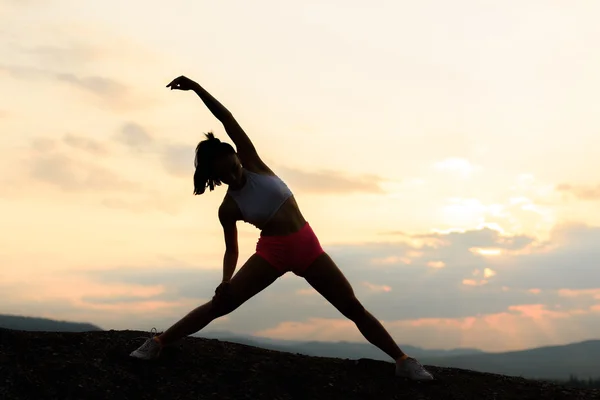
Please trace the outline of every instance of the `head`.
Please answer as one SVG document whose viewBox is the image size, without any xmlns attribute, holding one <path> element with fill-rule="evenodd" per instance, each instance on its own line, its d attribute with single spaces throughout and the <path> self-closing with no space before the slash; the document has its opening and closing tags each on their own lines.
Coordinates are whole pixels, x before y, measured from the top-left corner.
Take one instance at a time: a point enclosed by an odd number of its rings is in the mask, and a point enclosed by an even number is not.
<svg viewBox="0 0 600 400">
<path fill-rule="evenodd" d="M 212 132 L 206 133 L 206 139 L 197 144 L 194 164 L 196 169 L 194 175 L 194 195 L 203 194 L 206 188 L 209 187 L 211 191 L 222 183 L 229 185 L 239 185 L 242 183 L 243 175 L 242 165 L 233 147 L 227 143 L 222 142 L 214 136 Z"/>
</svg>

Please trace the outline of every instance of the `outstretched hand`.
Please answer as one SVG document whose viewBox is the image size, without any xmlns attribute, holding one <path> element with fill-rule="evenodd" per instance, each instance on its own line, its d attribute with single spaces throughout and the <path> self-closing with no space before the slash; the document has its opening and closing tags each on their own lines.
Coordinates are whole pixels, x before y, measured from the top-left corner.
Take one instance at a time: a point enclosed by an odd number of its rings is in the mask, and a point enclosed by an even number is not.
<svg viewBox="0 0 600 400">
<path fill-rule="evenodd" d="M 171 90 L 176 89 L 187 91 L 188 90 L 193 90 L 198 84 L 194 81 L 182 75 L 176 78 L 172 81 L 165 87 L 171 87 Z"/>
</svg>

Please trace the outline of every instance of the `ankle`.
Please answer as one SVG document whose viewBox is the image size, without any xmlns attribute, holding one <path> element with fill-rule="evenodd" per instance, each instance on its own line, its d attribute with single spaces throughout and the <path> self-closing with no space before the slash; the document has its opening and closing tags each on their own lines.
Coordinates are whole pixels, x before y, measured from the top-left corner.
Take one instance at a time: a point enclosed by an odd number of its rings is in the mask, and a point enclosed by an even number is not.
<svg viewBox="0 0 600 400">
<path fill-rule="evenodd" d="M 162 347 L 164 346 L 163 342 L 159 336 L 155 336 L 154 335 L 153 340 L 157 343 Z"/>
<path fill-rule="evenodd" d="M 395 362 L 399 363 L 405 360 L 410 357 L 406 354 L 403 354 L 395 360 L 397 361 Z"/>
</svg>

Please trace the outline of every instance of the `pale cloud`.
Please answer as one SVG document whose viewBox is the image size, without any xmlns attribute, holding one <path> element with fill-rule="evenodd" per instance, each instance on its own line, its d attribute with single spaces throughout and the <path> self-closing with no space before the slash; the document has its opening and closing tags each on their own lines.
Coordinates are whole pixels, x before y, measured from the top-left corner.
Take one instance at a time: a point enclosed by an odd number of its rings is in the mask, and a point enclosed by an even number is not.
<svg viewBox="0 0 600 400">
<path fill-rule="evenodd" d="M 163 157 L 162 161 L 166 172 L 174 176 L 190 178 L 194 175 L 194 166 L 195 146 L 176 144 L 165 144 L 162 149 Z"/>
<path fill-rule="evenodd" d="M 600 300 L 600 288 L 595 288 L 593 289 L 581 289 L 577 290 L 567 289 L 560 289 L 557 294 L 562 297 L 570 297 L 589 296 L 595 299 Z"/>
<path fill-rule="evenodd" d="M 117 173 L 100 165 L 87 161 L 77 160 L 65 154 L 39 154 L 34 157 L 30 165 L 30 177 L 35 180 L 55 186 L 67 192 L 80 191 L 131 191 L 139 188 L 139 184 L 122 177 Z"/>
<path fill-rule="evenodd" d="M 274 328 L 260 330 L 254 332 L 255 335 L 278 339 L 303 340 L 314 340 L 317 336 L 320 340 L 329 341 L 336 341 L 343 337 L 346 340 L 363 341 L 359 332 L 356 331 L 356 325 L 351 321 L 343 319 L 334 319 L 310 318 L 307 322 L 291 321 L 287 321 L 279 323 Z"/>
<path fill-rule="evenodd" d="M 470 248 L 469 251 L 484 256 L 494 256 L 499 255 L 502 253 L 503 249 L 497 248 Z"/>
<path fill-rule="evenodd" d="M 12 176 L 4 179 L 10 185 L 11 191 L 2 190 L 3 194 L 23 194 L 35 191 L 39 194 L 44 185 L 49 188 L 58 189 L 66 196 L 86 193 L 95 195 L 98 205 L 118 210 L 123 210 L 136 214 L 154 211 L 175 215 L 180 212 L 184 200 L 176 191 L 171 194 L 164 190 L 158 190 L 148 183 L 132 179 L 133 174 L 127 169 L 112 141 L 108 139 L 103 140 L 68 133 L 59 138 L 43 137 L 34 137 L 30 142 L 30 150 L 25 151 L 19 158 L 24 168 L 13 170 Z M 144 136 L 126 136 L 131 146 L 146 144 Z M 153 167 L 160 171 L 161 163 L 153 165 L 151 161 L 143 160 L 149 168 Z M 125 134 L 135 132 L 135 129 L 125 130 Z"/>
<path fill-rule="evenodd" d="M 49 73 L 45 70 L 40 68 L 20 65 L 0 64 L 0 73 L 7 74 L 16 79 L 27 79 L 44 77 Z"/>
<path fill-rule="evenodd" d="M 79 135 L 70 134 L 66 134 L 63 138 L 63 142 L 74 148 L 84 150 L 91 153 L 95 155 L 106 155 L 109 151 L 106 144 L 92 138 L 87 137 Z"/>
<path fill-rule="evenodd" d="M 183 177 L 188 178 L 193 176 L 194 170 L 195 145 L 177 143 L 173 143 L 163 137 L 153 134 L 148 127 L 139 123 L 133 121 L 129 121 L 121 126 L 120 129 L 111 137 L 117 142 L 123 145 L 129 150 L 135 153 L 143 151 L 158 154 L 161 165 L 165 172 L 174 177 Z"/>
<path fill-rule="evenodd" d="M 437 225 L 444 228 L 439 231 L 455 230 L 460 231 L 474 227 L 488 227 L 504 233 L 510 232 L 514 233 L 519 232 L 535 233 L 539 238 L 547 235 L 557 221 L 557 209 L 552 204 L 552 198 L 550 194 L 539 197 L 535 201 L 524 195 L 516 195 L 512 193 L 500 201 L 489 202 L 483 201 L 488 196 L 474 197 L 451 196 L 436 202 L 435 206 L 435 212 L 439 219 Z"/>
<path fill-rule="evenodd" d="M 146 69 L 152 66 L 161 66 L 165 60 L 157 50 L 155 46 L 137 41 L 131 36 L 91 21 L 84 21 L 77 19 L 67 24 L 57 23 L 53 20 L 37 21 L 35 27 L 18 24 L 11 25 L 7 24 L 5 29 L 0 30 L 0 37 L 13 57 L 30 65 L 43 65 L 52 70 L 60 69 L 79 70 L 86 68 L 92 68 L 99 65 L 106 66 L 111 63 L 130 64 L 131 62 L 144 64 Z M 52 0 L 38 3 L 50 8 Z M 15 3 L 35 3 L 35 1 L 24 0 Z"/>
<path fill-rule="evenodd" d="M 25 81 L 29 84 L 34 83 L 34 79 L 48 84 L 56 83 L 60 83 L 68 85 L 76 90 L 73 94 L 73 101 L 78 101 L 77 92 L 94 96 L 88 99 L 94 101 L 98 105 L 117 112 L 142 108 L 146 108 L 153 105 L 154 99 L 144 96 L 139 91 L 116 79 L 107 76 L 80 74 L 69 72 L 59 72 L 47 69 L 22 65 L 0 65 L 0 73 L 5 73 L 18 80 Z"/>
<path fill-rule="evenodd" d="M 121 143 L 133 150 L 138 150 L 146 148 L 154 142 L 154 139 L 145 127 L 135 122 L 126 122 L 119 130 L 114 137 L 116 141 Z"/>
<path fill-rule="evenodd" d="M 386 285 L 381 285 L 375 284 L 368 282 L 363 282 L 363 285 L 369 289 L 370 291 L 378 293 L 381 292 L 391 292 L 392 288 L 390 286 Z"/>
<path fill-rule="evenodd" d="M 492 277 L 496 275 L 496 272 L 493 270 L 489 268 L 485 268 L 483 272 L 484 277 L 487 279 Z"/>
<path fill-rule="evenodd" d="M 379 185 L 383 180 L 382 178 L 372 175 L 354 176 L 330 170 L 322 170 L 317 172 L 313 172 L 285 167 L 278 167 L 277 169 L 281 177 L 300 191 L 305 193 L 324 194 L 340 194 L 367 193 L 378 194 L 383 193 L 383 189 Z"/>
<path fill-rule="evenodd" d="M 374 265 L 392 265 L 401 263 L 405 264 L 409 264 L 412 262 L 410 258 L 406 257 L 390 256 L 383 258 L 374 258 L 370 260 L 370 263 Z"/>
<path fill-rule="evenodd" d="M 16 45 L 16 50 L 33 57 L 39 60 L 42 65 L 79 65 L 88 63 L 98 59 L 98 51 L 93 47 L 79 43 L 71 43 L 59 45 L 40 44 L 32 45 Z"/>
<path fill-rule="evenodd" d="M 556 190 L 563 193 L 570 195 L 577 199 L 582 200 L 593 201 L 600 200 L 600 185 L 590 186 L 592 185 L 584 185 L 560 184 L 556 186 Z"/>
<path fill-rule="evenodd" d="M 458 243 L 462 246 L 468 246 L 467 250 L 478 255 L 485 255 L 485 252 L 473 251 L 473 249 L 487 249 L 492 248 L 497 249 L 518 251 L 536 244 L 536 239 L 527 235 L 517 234 L 516 235 L 506 234 L 488 227 L 485 227 L 480 229 L 462 230 L 451 231 L 446 233 L 439 232 L 418 234 L 406 235 L 407 238 L 426 239 L 431 239 L 435 241 L 425 247 L 439 247 L 448 245 Z"/>
<path fill-rule="evenodd" d="M 446 267 L 446 264 L 442 261 L 431 261 L 427 263 L 427 266 L 433 268 L 442 268 Z"/>
<path fill-rule="evenodd" d="M 92 93 L 104 98 L 118 99 L 127 96 L 127 87 L 123 84 L 113 79 L 99 76 L 85 76 L 81 77 L 71 73 L 56 73 L 54 75 L 57 80 L 68 83 L 76 87 Z"/>
<path fill-rule="evenodd" d="M 464 179 L 470 177 L 481 170 L 481 167 L 472 164 L 469 160 L 462 158 L 448 158 L 441 161 L 434 163 L 433 168 L 439 171 L 448 172 L 457 176 Z"/>
<path fill-rule="evenodd" d="M 42 68 L 23 65 L 6 65 L 0 65 L 0 71 L 7 73 L 18 79 L 29 79 L 33 78 L 44 79 L 52 79 L 70 84 L 76 87 L 95 94 L 101 97 L 109 98 L 115 100 L 126 95 L 127 87 L 123 84 L 111 78 L 99 76 L 80 76 L 70 73 L 57 72 Z"/>
<path fill-rule="evenodd" d="M 130 194 L 126 197 L 106 197 L 102 199 L 100 204 L 111 209 L 122 210 L 137 214 L 142 213 L 146 213 L 149 211 L 158 211 L 173 215 L 178 214 L 182 209 L 182 200 L 180 196 L 172 195 L 166 195 L 159 191 L 148 189 L 139 194 Z"/>
<path fill-rule="evenodd" d="M 581 311 L 577 309 L 570 311 L 571 310 L 563 311 L 559 311 L 548 309 L 546 305 L 542 304 L 528 304 L 526 305 L 520 305 L 510 306 L 508 309 L 511 311 L 515 311 L 519 312 L 522 316 L 528 317 L 534 320 L 542 320 L 548 318 L 554 319 L 559 318 L 567 318 L 573 315 L 573 313 L 578 313 Z"/>
</svg>

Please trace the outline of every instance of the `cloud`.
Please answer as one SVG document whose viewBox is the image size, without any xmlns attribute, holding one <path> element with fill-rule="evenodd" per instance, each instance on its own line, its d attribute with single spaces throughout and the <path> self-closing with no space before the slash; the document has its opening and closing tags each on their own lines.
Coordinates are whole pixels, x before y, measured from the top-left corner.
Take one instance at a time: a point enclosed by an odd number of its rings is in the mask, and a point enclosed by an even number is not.
<svg viewBox="0 0 600 400">
<path fill-rule="evenodd" d="M 63 138 L 64 143 L 74 148 L 86 151 L 95 155 L 104 155 L 108 154 L 108 150 L 107 146 L 99 141 L 83 136 L 71 134 L 66 134 Z"/>
<path fill-rule="evenodd" d="M 57 73 L 53 75 L 60 81 L 69 83 L 76 87 L 80 88 L 105 98 L 122 98 L 126 96 L 128 88 L 124 85 L 110 78 L 98 76 L 87 76 L 81 77 L 71 73 Z"/>
<path fill-rule="evenodd" d="M 106 207 L 114 209 L 123 210 L 134 213 L 144 213 L 150 210 L 155 210 L 172 215 L 176 215 L 181 209 L 182 200 L 180 196 L 165 196 L 162 192 L 151 190 L 144 190 L 143 193 L 134 194 L 129 194 L 127 198 L 117 197 L 106 197 L 102 199 L 101 204 Z"/>
<path fill-rule="evenodd" d="M 173 143 L 154 134 L 145 126 L 132 120 L 123 125 L 113 137 L 115 141 L 124 145 L 131 151 L 150 151 L 159 155 L 163 169 L 171 176 L 188 179 L 194 174 L 194 166 L 195 146 L 181 143 Z M 279 167 L 275 169 L 285 181 L 296 190 L 317 194 L 383 193 L 385 192 L 380 185 L 383 179 L 374 175 L 348 176 L 335 171 L 308 172 L 286 167 Z"/>
<path fill-rule="evenodd" d="M 462 158 L 448 158 L 441 161 L 434 163 L 433 168 L 436 170 L 450 173 L 464 179 L 471 177 L 475 173 L 481 170 L 481 167 L 473 165 L 469 160 Z"/>
<path fill-rule="evenodd" d="M 549 267 L 547 261 L 523 268 L 514 268 L 515 264 L 546 251 L 534 246 L 529 249 L 530 254 L 503 255 L 492 261 L 487 257 L 468 251 L 474 245 L 494 245 L 514 248 L 514 242 L 490 234 L 485 228 L 477 231 L 447 234 L 443 245 L 426 245 L 416 248 L 408 243 L 372 243 L 356 246 L 334 246 L 327 249 L 353 285 L 358 296 L 363 297 L 368 305 L 379 310 L 382 317 L 387 319 L 432 318 L 455 318 L 478 314 L 499 312 L 511 306 L 536 301 L 545 301 L 549 304 L 566 301 L 579 304 L 588 300 L 577 298 L 565 298 L 558 295 L 557 289 L 569 288 L 562 275 L 547 279 L 541 270 Z M 179 285 L 187 286 L 192 281 L 195 293 L 201 290 L 200 282 L 204 279 L 192 277 L 197 272 L 170 267 L 160 271 L 145 271 L 146 277 L 139 271 L 135 273 L 111 271 L 110 279 L 126 283 L 144 283 L 149 276 L 155 276 L 154 283 L 165 281 L 172 285 L 173 295 L 181 293 Z M 286 279 L 278 281 L 269 291 L 288 295 L 277 300 L 283 308 L 292 307 L 297 318 L 312 316 L 329 317 L 336 314 L 326 306 L 318 310 L 298 303 L 289 293 L 305 294 L 310 287 L 303 280 Z M 401 262 L 372 266 L 371 259 L 394 257 L 411 259 L 410 265 Z M 594 284 L 594 274 L 588 274 L 585 278 L 572 283 L 574 287 Z M 419 302 L 419 307 L 410 307 L 410 303 L 425 296 L 427 301 Z M 445 263 L 443 268 L 431 267 L 432 263 Z M 533 287 L 544 291 L 537 294 L 530 292 Z M 407 306 L 389 307 L 390 302 Z M 321 303 L 320 296 L 316 296 L 317 303 L 325 306 L 326 302 Z M 558 265 L 563 271 L 570 266 Z"/>
<path fill-rule="evenodd" d="M 33 67 L 22 65 L 14 65 L 0 64 L 0 72 L 8 74 L 17 79 L 21 79 L 40 78 L 49 77 L 51 74 L 47 71 L 43 69 L 37 67 Z"/>
<path fill-rule="evenodd" d="M 381 285 L 375 284 L 368 282 L 363 282 L 363 285 L 373 292 L 389 292 L 393 289 L 390 286 L 386 285 Z"/>
<path fill-rule="evenodd" d="M 139 124 L 134 122 L 129 122 L 124 124 L 115 136 L 115 140 L 123 144 L 133 150 L 139 150 L 148 147 L 155 141 L 146 128 Z"/>
<path fill-rule="evenodd" d="M 476 248 L 498 248 L 508 250 L 521 250 L 535 243 L 535 238 L 525 235 L 504 235 L 499 231 L 488 227 L 484 227 L 476 230 L 462 230 L 447 232 L 437 232 L 421 234 L 408 234 L 398 233 L 402 236 L 417 243 L 428 243 L 441 245 L 458 246 L 469 249 Z"/>
<path fill-rule="evenodd" d="M 132 151 L 142 151 L 159 152 L 168 147 L 154 140 L 145 128 L 135 123 L 126 123 L 117 134 L 110 139 L 101 140 L 83 135 L 68 133 L 59 138 L 39 136 L 31 139 L 29 150 L 19 155 L 24 169 L 15 169 L 10 176 L 2 176 L 2 183 L 7 184 L 0 188 L 0 196 L 21 196 L 33 190 L 39 192 L 39 183 L 68 193 L 95 193 L 99 203 L 104 207 L 136 213 L 155 211 L 175 215 L 181 211 L 182 197 L 164 191 L 129 177 L 129 170 L 123 169 L 119 153 L 115 147 L 115 142 L 125 144 L 126 148 Z M 165 167 L 161 163 L 153 164 L 154 160 L 151 156 L 147 167 L 159 169 Z M 177 162 L 173 156 L 173 163 Z"/>
<path fill-rule="evenodd" d="M 317 172 L 308 172 L 286 167 L 279 167 L 280 175 L 286 181 L 297 190 L 303 191 L 308 193 L 327 194 L 373 193 L 382 193 L 385 191 L 378 185 L 384 180 L 380 177 L 371 175 L 355 176 L 347 176 L 335 171 L 325 170 Z"/>
<path fill-rule="evenodd" d="M 600 228 L 568 225 L 556 227 L 549 241 L 541 243 L 521 235 L 505 235 L 487 228 L 462 232 L 430 233 L 401 237 L 400 241 L 331 246 L 325 248 L 351 283 L 359 300 L 405 342 L 429 346 L 451 347 L 462 340 L 470 346 L 494 347 L 541 344 L 540 339 L 529 333 L 538 332 L 541 325 L 556 331 L 548 337 L 563 342 L 571 341 L 575 338 L 595 335 L 600 327 L 600 320 L 594 312 L 600 311 L 600 273 L 598 269 Z M 162 310 L 153 323 L 171 323 L 195 306 L 209 299 L 220 281 L 220 272 L 174 260 L 154 265 L 118 266 L 90 271 L 66 271 L 70 279 L 85 279 L 95 286 L 91 293 L 81 288 L 76 307 L 99 311 L 113 310 L 122 322 L 120 307 L 133 316 L 130 325 L 140 323 L 133 311 Z M 308 329 L 306 338 L 325 339 L 363 340 L 354 326 L 302 279 L 288 273 L 230 315 L 228 320 L 218 322 L 224 328 L 240 332 L 290 336 Z M 493 257 L 470 251 L 474 248 L 498 247 L 506 251 Z M 372 265 L 372 259 L 383 259 L 389 262 Z M 105 322 L 111 320 L 103 313 Z"/>
<path fill-rule="evenodd" d="M 428 267 L 435 268 L 443 268 L 447 265 L 442 261 L 429 261 L 427 264 Z"/>
<path fill-rule="evenodd" d="M 34 137 L 30 143 L 30 149 L 21 156 L 21 161 L 23 168 L 15 171 L 15 184 L 25 190 L 36 182 L 49 185 L 66 192 L 121 192 L 134 193 L 142 189 L 138 183 L 127 179 L 121 171 L 117 171 L 105 166 L 111 153 L 110 146 L 105 142 L 83 136 L 68 133 L 59 139 L 44 137 Z"/>
<path fill-rule="evenodd" d="M 18 79 L 52 79 L 70 84 L 76 87 L 95 94 L 101 97 L 114 100 L 123 97 L 127 94 L 127 87 L 123 84 L 110 78 L 95 75 L 89 76 L 81 76 L 71 73 L 56 72 L 48 69 L 23 65 L 0 65 L 0 70 Z"/>
<path fill-rule="evenodd" d="M 113 138 L 115 141 L 124 145 L 131 151 L 135 152 L 140 151 L 150 151 L 159 154 L 161 165 L 165 172 L 172 176 L 188 178 L 193 175 L 194 169 L 194 165 L 195 147 L 184 144 L 175 143 L 171 143 L 159 137 L 154 137 L 147 128 L 138 123 L 130 121 L 124 124 Z"/>
<path fill-rule="evenodd" d="M 29 46 L 20 44 L 17 44 L 17 51 L 30 56 L 40 61 L 41 65 L 82 65 L 96 60 L 100 57 L 98 50 L 88 44 L 76 43 L 65 43 L 60 46 L 54 45 L 33 45 Z"/>
<path fill-rule="evenodd" d="M 117 190 L 117 191 L 134 189 L 138 187 L 136 183 L 123 178 L 109 169 L 90 163 L 78 161 L 63 154 L 51 154 L 49 155 L 38 155 L 33 161 L 31 165 L 31 177 L 41 182 L 52 184 L 66 191 L 80 191 Z"/>
<path fill-rule="evenodd" d="M 105 76 L 78 74 L 70 72 L 59 72 L 44 68 L 34 67 L 23 65 L 0 65 L 0 72 L 7 73 L 16 79 L 26 81 L 29 83 L 35 80 L 40 80 L 48 82 L 53 82 L 64 83 L 84 93 L 93 95 L 95 100 L 100 102 L 97 104 L 115 111 L 121 111 L 129 109 L 144 108 L 150 105 L 153 100 L 146 96 L 142 96 L 136 92 L 133 88 L 115 79 Z"/>
<path fill-rule="evenodd" d="M 54 153 L 45 151 L 34 155 L 29 164 L 30 177 L 35 180 L 56 186 L 65 191 L 128 191 L 139 188 L 138 184 L 125 178 L 109 169 L 97 164 L 90 160 L 79 160 L 65 153 L 58 152 Z M 35 148 L 47 147 L 54 146 L 49 142 L 38 142 Z"/>
<path fill-rule="evenodd" d="M 175 301 L 193 299 L 198 300 L 211 298 L 218 284 L 220 283 L 218 273 L 197 267 L 176 260 L 169 263 L 143 267 L 135 267 L 135 266 L 89 270 L 84 272 L 72 271 L 73 275 L 81 275 L 103 285 L 128 285 L 152 287 L 160 286 L 162 291 L 147 298 L 157 301 Z M 96 298 L 97 302 L 102 301 Z"/>
<path fill-rule="evenodd" d="M 169 174 L 180 177 L 185 177 L 187 178 L 192 176 L 194 172 L 194 166 L 193 162 L 195 154 L 195 148 L 187 145 L 171 144 L 164 145 L 162 150 L 163 156 L 162 160 L 164 168 Z"/>
<path fill-rule="evenodd" d="M 593 201 L 600 200 L 600 185 L 593 186 L 579 185 L 572 185 L 563 183 L 556 186 L 556 190 L 565 194 L 570 195 L 580 200 L 584 200 Z"/>
<path fill-rule="evenodd" d="M 597 300 L 600 300 L 600 287 L 595 289 L 572 290 L 570 289 L 560 289 L 558 292 L 559 296 L 566 297 L 571 297 L 588 296 L 593 298 Z"/>
<path fill-rule="evenodd" d="M 193 175 L 194 167 L 195 146 L 179 143 L 172 143 L 157 136 L 153 136 L 145 126 L 135 122 L 126 122 L 114 137 L 115 140 L 133 151 L 148 150 L 159 154 L 162 166 L 165 172 L 176 177 L 189 178 Z M 319 194 L 342 194 L 362 192 L 371 193 L 384 193 L 383 189 L 379 185 L 382 179 L 375 176 L 350 177 L 334 171 L 307 172 L 280 166 L 277 170 L 282 178 L 297 190 Z"/>
</svg>

